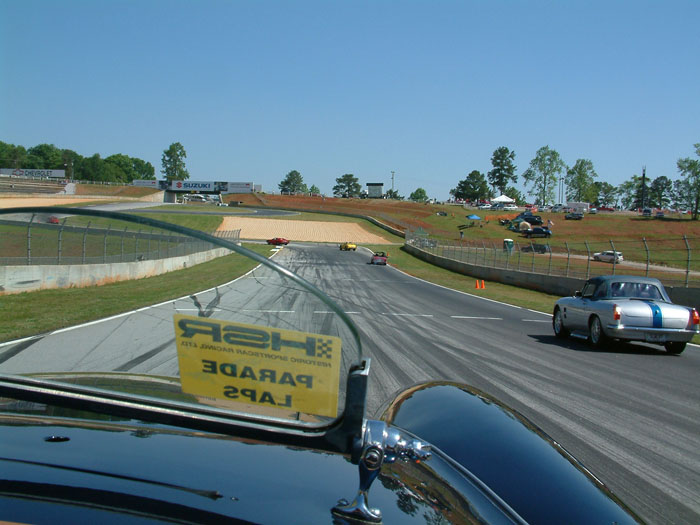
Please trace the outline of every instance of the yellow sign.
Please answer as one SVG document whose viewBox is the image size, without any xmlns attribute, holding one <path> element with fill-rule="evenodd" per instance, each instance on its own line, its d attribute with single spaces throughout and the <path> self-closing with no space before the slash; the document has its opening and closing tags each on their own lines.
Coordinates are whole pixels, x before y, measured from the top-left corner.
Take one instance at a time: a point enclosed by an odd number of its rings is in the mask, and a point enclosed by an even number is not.
<svg viewBox="0 0 700 525">
<path fill-rule="evenodd" d="M 270 407 L 286 408 L 296 412 L 335 417 L 337 412 L 341 354 L 341 339 L 336 337 L 177 314 L 174 318 L 182 391 L 188 393 Z"/>
</svg>

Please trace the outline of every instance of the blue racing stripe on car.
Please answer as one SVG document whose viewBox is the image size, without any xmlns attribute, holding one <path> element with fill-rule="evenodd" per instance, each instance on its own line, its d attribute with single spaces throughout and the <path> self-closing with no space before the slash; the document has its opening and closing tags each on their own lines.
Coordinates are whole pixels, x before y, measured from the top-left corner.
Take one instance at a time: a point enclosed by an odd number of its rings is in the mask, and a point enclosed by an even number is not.
<svg viewBox="0 0 700 525">
<path fill-rule="evenodd" d="M 652 311 L 652 320 L 654 328 L 663 328 L 663 319 L 661 309 L 656 303 L 645 301 L 648 305 Z"/>
</svg>

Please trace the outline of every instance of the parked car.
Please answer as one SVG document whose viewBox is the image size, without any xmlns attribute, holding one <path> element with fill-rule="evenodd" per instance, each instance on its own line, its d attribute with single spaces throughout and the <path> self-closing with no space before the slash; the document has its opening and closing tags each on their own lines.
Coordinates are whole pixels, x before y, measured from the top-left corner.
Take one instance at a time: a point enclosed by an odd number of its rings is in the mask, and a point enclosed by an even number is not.
<svg viewBox="0 0 700 525">
<path fill-rule="evenodd" d="M 572 333 L 584 334 L 593 346 L 603 346 L 613 339 L 629 341 L 641 341 L 663 345 L 669 353 L 680 354 L 694 335 L 700 333 L 700 318 L 697 310 L 672 303 L 662 284 L 658 279 L 635 276 L 599 276 L 588 280 L 582 289 L 570 297 L 559 299 L 555 305 L 553 313 L 553 329 L 556 337 L 565 337 Z"/>
<path fill-rule="evenodd" d="M 386 265 L 387 263 L 388 254 L 386 252 L 380 251 L 379 252 L 375 252 L 371 257 L 370 263 L 374 265 Z"/>
<path fill-rule="evenodd" d="M 644 208 L 642 211 L 642 216 L 645 217 L 651 217 L 652 215 L 652 209 L 650 208 Z"/>
<path fill-rule="evenodd" d="M 3 521 L 18 523 L 335 523 L 339 524 L 512 523 L 636 523 L 639 519 L 558 443 L 516 411 L 469 385 L 447 381 L 417 384 L 379 402 L 387 409 L 369 414 L 372 369 L 365 330 L 360 330 L 344 307 L 292 271 L 232 241 L 146 217 L 69 207 L 66 214 L 100 218 L 100 224 L 119 232 L 126 224 L 174 233 L 180 246 L 227 253 L 226 271 L 220 273 L 220 286 L 173 299 L 114 316 L 98 309 L 91 323 L 1 343 L 0 378 L 1 507 Z M 434 351 L 423 343 L 389 339 L 379 341 L 378 351 L 396 353 L 399 359 Z M 369 290 L 369 315 L 379 312 Z M 247 277 L 230 281 L 236 271 Z M 430 362 L 415 364 L 428 370 Z M 1 217 L 14 209 L 0 209 Z M 18 226 L 16 236 L 27 234 Z"/>
<path fill-rule="evenodd" d="M 478 206 L 478 209 L 486 210 L 487 209 L 491 209 L 492 207 L 492 205 L 488 203 L 483 203 Z"/>
<path fill-rule="evenodd" d="M 565 219 L 568 220 L 581 220 L 584 218 L 584 214 L 579 212 L 572 212 L 565 215 Z"/>
<path fill-rule="evenodd" d="M 552 236 L 552 233 L 550 229 L 545 227 L 534 227 L 536 228 L 531 228 L 523 231 L 524 236 L 528 238 L 543 237 L 548 238 Z"/>
<path fill-rule="evenodd" d="M 279 237 L 275 237 L 277 238 L 273 238 L 266 241 L 268 245 L 287 245 L 289 244 L 289 240 Z"/>
<path fill-rule="evenodd" d="M 666 218 L 665 217 L 665 213 L 662 211 L 660 210 L 656 212 L 655 217 L 655 218 L 660 219 Z"/>
<path fill-rule="evenodd" d="M 613 263 L 612 262 L 618 263 L 624 261 L 624 258 L 622 252 L 609 250 L 608 251 L 598 252 L 594 253 L 592 258 L 596 261 L 607 262 Z"/>
<path fill-rule="evenodd" d="M 590 207 L 589 213 L 592 214 L 597 214 L 598 210 L 597 208 L 593 207 L 591 209 Z"/>
<path fill-rule="evenodd" d="M 503 209 L 506 211 L 515 211 L 519 208 L 516 205 L 512 204 L 506 204 Z"/>
<path fill-rule="evenodd" d="M 527 221 L 530 225 L 537 226 L 542 225 L 543 221 L 541 216 L 532 214 L 531 212 L 525 211 L 517 216 L 516 219 L 521 219 Z"/>
<path fill-rule="evenodd" d="M 353 250 L 351 251 L 356 251 L 357 247 L 355 243 L 350 242 L 346 242 L 340 245 L 340 250 L 343 251 L 348 251 Z"/>
</svg>

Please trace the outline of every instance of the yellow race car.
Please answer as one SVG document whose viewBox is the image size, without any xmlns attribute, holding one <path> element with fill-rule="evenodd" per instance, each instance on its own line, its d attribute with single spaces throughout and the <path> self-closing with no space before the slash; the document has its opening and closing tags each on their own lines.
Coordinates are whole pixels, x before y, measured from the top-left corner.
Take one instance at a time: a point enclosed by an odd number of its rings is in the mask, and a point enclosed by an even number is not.
<svg viewBox="0 0 700 525">
<path fill-rule="evenodd" d="M 350 242 L 346 242 L 340 245 L 340 250 L 343 251 L 348 251 L 353 250 L 351 251 L 356 251 L 357 247 L 358 246 L 354 243 Z"/>
</svg>

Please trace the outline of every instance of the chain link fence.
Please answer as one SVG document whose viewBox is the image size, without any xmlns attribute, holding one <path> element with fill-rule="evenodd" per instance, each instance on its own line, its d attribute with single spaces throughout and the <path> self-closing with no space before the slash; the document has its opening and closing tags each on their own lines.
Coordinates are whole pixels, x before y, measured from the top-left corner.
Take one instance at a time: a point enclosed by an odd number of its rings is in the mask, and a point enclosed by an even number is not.
<svg viewBox="0 0 700 525">
<path fill-rule="evenodd" d="M 679 238 L 626 240 L 622 241 L 602 241 L 552 244 L 548 238 L 528 239 L 524 238 L 512 239 L 506 238 L 499 242 L 492 240 L 447 240 L 435 238 L 424 232 L 413 232 L 406 233 L 406 243 L 439 256 L 478 266 L 584 279 L 597 275 L 618 274 L 646 276 L 659 278 L 666 286 L 697 287 L 700 283 L 700 238 L 683 236 Z M 620 252 L 622 260 L 612 255 L 600 255 L 604 252 Z"/>
<path fill-rule="evenodd" d="M 0 266 L 98 264 L 153 260 L 184 256 L 217 248 L 213 244 L 191 237 L 155 229 L 131 227 L 127 226 L 119 229 L 108 226 L 92 226 L 90 221 L 84 226 L 66 226 L 65 222 L 57 224 L 47 224 L 35 222 L 20 223 L 12 221 L 0 221 L 3 229 L 0 239 Z M 211 235 L 236 243 L 240 242 L 240 229 L 228 231 L 215 231 Z"/>
</svg>

